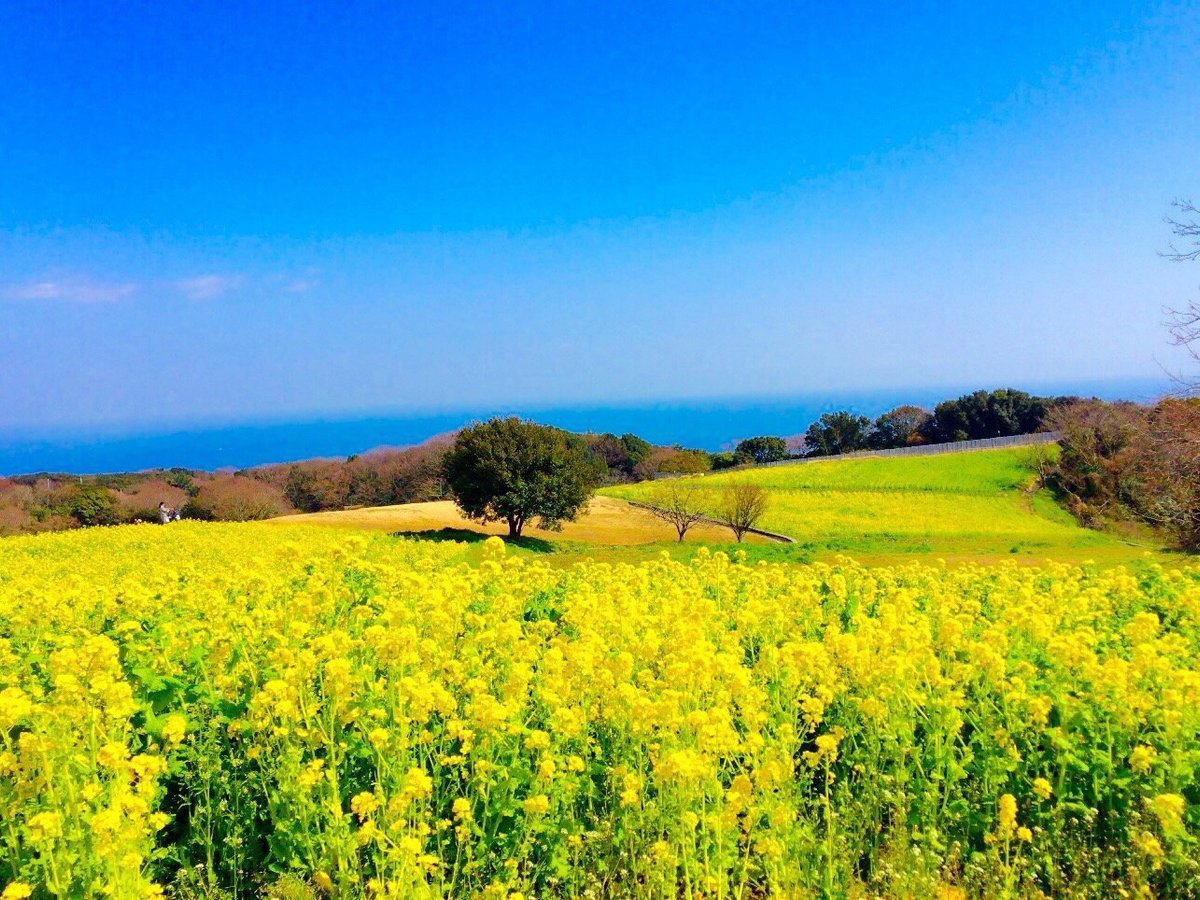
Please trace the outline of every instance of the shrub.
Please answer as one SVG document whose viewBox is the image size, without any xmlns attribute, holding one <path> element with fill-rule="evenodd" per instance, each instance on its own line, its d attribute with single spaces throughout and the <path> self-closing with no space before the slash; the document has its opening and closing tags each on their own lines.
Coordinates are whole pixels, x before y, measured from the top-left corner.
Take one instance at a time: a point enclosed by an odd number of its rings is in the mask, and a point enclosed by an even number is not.
<svg viewBox="0 0 1200 900">
<path fill-rule="evenodd" d="M 171 509 L 182 509 L 190 499 L 186 490 L 174 485 L 165 479 L 150 479 L 135 485 L 130 489 L 116 493 L 114 497 L 117 516 L 121 521 L 130 522 L 136 521 L 155 522 L 159 521 L 158 504 L 163 501 Z"/>
<path fill-rule="evenodd" d="M 278 487 L 261 480 L 241 475 L 220 474 L 199 482 L 197 493 L 183 508 L 184 517 L 225 521 L 246 521 L 266 519 L 293 512 L 282 492 Z"/>
<path fill-rule="evenodd" d="M 113 493 L 106 488 L 95 484 L 79 484 L 72 488 L 68 503 L 70 515 L 82 526 L 108 525 L 115 524 L 118 520 L 117 510 Z"/>
</svg>

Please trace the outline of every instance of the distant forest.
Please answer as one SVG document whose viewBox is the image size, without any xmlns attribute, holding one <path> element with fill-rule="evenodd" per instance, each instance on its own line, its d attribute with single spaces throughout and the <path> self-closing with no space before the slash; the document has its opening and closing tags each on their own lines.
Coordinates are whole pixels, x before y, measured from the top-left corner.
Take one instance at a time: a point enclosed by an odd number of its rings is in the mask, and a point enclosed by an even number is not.
<svg viewBox="0 0 1200 900">
<path fill-rule="evenodd" d="M 406 449 L 379 449 L 341 459 L 317 459 L 238 470 L 199 471 L 177 468 L 94 476 L 47 473 L 0 478 L 0 533 L 31 532 L 89 526 L 159 521 L 158 504 L 179 510 L 184 518 L 239 521 L 263 519 L 286 514 L 437 500 L 448 496 L 442 473 L 442 459 L 453 438 L 449 434 Z M 976 392 L 938 404 L 933 410 L 900 405 L 872 420 L 845 410 L 825 414 L 793 437 L 761 436 L 743 439 L 730 451 L 715 453 L 678 446 L 656 446 L 633 434 L 585 434 L 592 452 L 606 465 L 609 483 L 641 481 L 665 474 L 686 474 L 797 457 L 833 455 L 854 451 L 1032 433 L 1047 428 L 1047 423 L 1080 400 L 1069 397 L 1045 398 L 1010 389 Z"/>
</svg>

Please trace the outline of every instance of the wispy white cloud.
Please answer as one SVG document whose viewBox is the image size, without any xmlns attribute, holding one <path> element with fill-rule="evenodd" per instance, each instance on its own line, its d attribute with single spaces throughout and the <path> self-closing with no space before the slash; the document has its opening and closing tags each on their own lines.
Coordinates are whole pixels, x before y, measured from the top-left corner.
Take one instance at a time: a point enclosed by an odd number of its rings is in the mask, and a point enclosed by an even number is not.
<svg viewBox="0 0 1200 900">
<path fill-rule="evenodd" d="M 305 267 L 299 271 L 287 272 L 279 272 L 266 276 L 263 280 L 263 286 L 270 291 L 282 291 L 283 293 L 296 295 L 310 292 L 320 286 L 319 270 L 314 267 Z"/>
<path fill-rule="evenodd" d="M 89 304 L 115 303 L 131 297 L 150 287 L 179 295 L 191 301 L 203 301 L 219 298 L 245 287 L 263 287 L 270 286 L 289 294 L 304 294 L 319 286 L 319 281 L 310 275 L 274 276 L 266 280 L 249 278 L 241 274 L 221 274 L 209 273 L 189 277 L 160 281 L 152 281 L 145 285 L 134 281 L 105 281 L 89 278 L 47 276 L 41 280 L 4 284 L 0 282 L 0 300 L 35 302 L 59 302 Z"/>
<path fill-rule="evenodd" d="M 306 293 L 319 285 L 319 282 L 314 279 L 297 279 L 286 284 L 284 288 L 285 292 L 291 294 L 299 294 Z"/>
<path fill-rule="evenodd" d="M 132 296 L 139 291 L 140 285 L 134 282 L 100 282 L 88 279 L 72 280 L 59 280 L 55 279 L 8 285 L 0 287 L 0 295 L 7 299 L 32 302 L 43 301 L 50 302 L 54 301 L 91 304 L 114 303 Z"/>
<path fill-rule="evenodd" d="M 244 280 L 239 274 L 234 276 L 211 274 L 182 279 L 172 282 L 173 286 L 183 293 L 189 300 L 205 300 L 219 297 L 241 286 Z"/>
</svg>

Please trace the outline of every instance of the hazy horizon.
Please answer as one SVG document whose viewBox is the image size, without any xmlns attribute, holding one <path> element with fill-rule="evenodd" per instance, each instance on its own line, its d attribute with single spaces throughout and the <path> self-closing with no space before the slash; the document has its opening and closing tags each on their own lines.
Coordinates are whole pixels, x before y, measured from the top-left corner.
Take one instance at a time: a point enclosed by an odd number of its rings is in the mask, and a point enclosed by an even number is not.
<svg viewBox="0 0 1200 900">
<path fill-rule="evenodd" d="M 871 417 L 905 402 L 926 406 L 978 389 L 1013 387 L 1047 395 L 1073 394 L 1146 402 L 1171 391 L 1168 378 L 1134 380 L 1098 379 L 1077 382 L 901 388 L 870 392 L 811 392 L 786 395 L 663 399 L 645 402 L 536 406 L 518 404 L 436 411 L 381 411 L 372 416 L 322 417 L 191 424 L 137 431 L 117 428 L 81 429 L 40 436 L 0 435 L 0 475 L 22 475 L 44 472 L 92 475 L 178 466 L 197 470 L 236 469 L 316 458 L 342 457 L 385 447 L 408 447 L 490 415 L 518 415 L 574 431 L 635 433 L 657 444 L 680 444 L 713 452 L 731 448 L 738 440 L 757 435 L 796 436 L 822 413 L 844 408 Z"/>
</svg>

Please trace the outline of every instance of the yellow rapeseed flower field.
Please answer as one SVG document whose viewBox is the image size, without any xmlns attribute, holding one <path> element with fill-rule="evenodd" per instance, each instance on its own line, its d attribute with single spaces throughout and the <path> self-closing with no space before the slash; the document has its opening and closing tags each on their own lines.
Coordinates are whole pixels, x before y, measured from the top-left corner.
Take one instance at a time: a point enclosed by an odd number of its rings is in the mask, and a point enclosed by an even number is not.
<svg viewBox="0 0 1200 900">
<path fill-rule="evenodd" d="M 219 897 L 240 896 L 431 897 L 677 897 L 1195 895 L 1200 892 L 1200 568 L 983 567 L 748 564 L 744 556 L 700 550 L 693 560 L 552 567 L 490 539 L 478 566 L 461 562 L 461 547 L 323 528 L 183 523 L 23 537 L 0 541 L 0 897 Z"/>
</svg>

